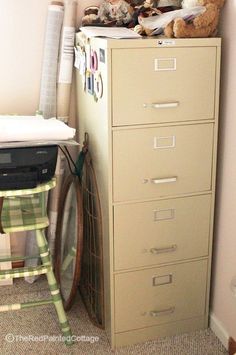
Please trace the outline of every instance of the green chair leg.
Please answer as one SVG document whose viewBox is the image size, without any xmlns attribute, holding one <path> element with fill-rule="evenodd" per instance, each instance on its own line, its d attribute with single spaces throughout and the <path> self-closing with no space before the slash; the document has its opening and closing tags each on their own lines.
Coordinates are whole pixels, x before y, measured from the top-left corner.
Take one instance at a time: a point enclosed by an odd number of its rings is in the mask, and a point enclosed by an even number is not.
<svg viewBox="0 0 236 355">
<path fill-rule="evenodd" d="M 53 302 L 56 309 L 62 332 L 66 339 L 66 344 L 72 344 L 71 338 L 72 334 L 64 309 L 59 288 L 58 287 L 54 274 L 52 270 L 52 266 L 51 259 L 47 241 L 44 234 L 43 230 L 36 230 L 36 237 L 43 266 L 51 266 L 46 274 Z"/>
</svg>

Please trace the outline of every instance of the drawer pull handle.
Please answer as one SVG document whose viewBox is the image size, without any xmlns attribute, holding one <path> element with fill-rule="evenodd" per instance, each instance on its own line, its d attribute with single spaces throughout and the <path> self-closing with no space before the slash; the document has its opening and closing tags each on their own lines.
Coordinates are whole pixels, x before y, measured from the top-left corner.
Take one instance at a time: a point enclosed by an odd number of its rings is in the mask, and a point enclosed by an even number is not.
<svg viewBox="0 0 236 355">
<path fill-rule="evenodd" d="M 169 307 L 171 308 L 160 310 L 154 310 L 149 312 L 149 315 L 152 317 L 157 317 L 167 315 L 174 313 L 175 309 L 175 307 Z"/>
<path fill-rule="evenodd" d="M 150 108 L 148 107 L 156 109 L 169 108 L 174 108 L 179 106 L 179 102 L 169 102 L 165 103 L 154 103 L 148 104 L 144 103 L 143 106 L 145 108 Z"/>
<path fill-rule="evenodd" d="M 161 248 L 155 248 L 155 247 L 150 249 L 150 253 L 153 254 L 159 254 L 173 252 L 177 250 L 177 245 L 175 244 L 169 247 Z"/>
<path fill-rule="evenodd" d="M 177 181 L 177 177 L 175 176 L 176 177 L 164 178 L 155 178 L 151 179 L 151 182 L 155 184 L 159 184 L 168 183 L 176 182 Z"/>
</svg>

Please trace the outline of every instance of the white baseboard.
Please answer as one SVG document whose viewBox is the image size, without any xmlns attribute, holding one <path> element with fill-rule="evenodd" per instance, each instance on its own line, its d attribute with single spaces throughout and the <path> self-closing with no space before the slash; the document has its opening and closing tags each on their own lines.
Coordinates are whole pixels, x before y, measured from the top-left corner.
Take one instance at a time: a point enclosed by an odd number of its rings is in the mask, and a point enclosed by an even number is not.
<svg viewBox="0 0 236 355">
<path fill-rule="evenodd" d="M 223 325 L 212 312 L 210 315 L 210 327 L 211 329 L 219 339 L 225 348 L 228 350 L 228 347 L 229 335 L 225 329 Z"/>
</svg>

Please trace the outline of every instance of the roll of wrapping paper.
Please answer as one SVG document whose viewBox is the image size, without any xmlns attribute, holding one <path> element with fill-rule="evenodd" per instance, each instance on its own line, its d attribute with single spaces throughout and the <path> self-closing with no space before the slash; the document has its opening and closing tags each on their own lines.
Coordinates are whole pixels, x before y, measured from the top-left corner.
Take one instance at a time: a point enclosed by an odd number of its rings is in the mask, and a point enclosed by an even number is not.
<svg viewBox="0 0 236 355">
<path fill-rule="evenodd" d="M 57 96 L 56 92 L 58 63 L 59 50 L 60 44 L 60 36 L 63 22 L 64 12 L 64 6 L 62 1 L 52 1 L 48 8 L 48 11 L 46 27 L 45 40 L 43 54 L 42 72 L 40 92 L 39 109 L 43 114 L 44 118 L 56 117 L 56 104 Z"/>
<path fill-rule="evenodd" d="M 45 118 L 56 117 L 56 104 L 57 96 L 56 98 L 57 82 L 58 60 L 60 44 L 60 38 L 64 15 L 64 6 L 62 1 L 52 1 L 48 8 L 47 22 L 46 27 L 45 39 L 43 57 L 41 82 L 40 93 L 39 108 Z M 26 255 L 36 255 L 38 251 L 36 240 L 35 230 L 27 232 L 28 241 L 26 244 Z M 25 266 L 36 266 L 39 261 L 36 257 L 35 259 L 27 259 L 25 262 Z M 31 283 L 38 277 L 32 276 L 30 277 L 25 277 L 25 280 Z"/>
<path fill-rule="evenodd" d="M 77 2 L 73 0 L 68 0 L 64 2 L 65 7 L 64 10 L 64 19 L 62 29 L 58 74 L 57 95 L 57 118 L 64 122 L 68 122 L 69 118 L 70 99 L 72 80 L 72 75 L 74 55 L 74 42 L 75 32 L 76 12 Z M 48 205 L 50 223 L 47 231 L 47 235 L 52 256 L 54 255 L 56 232 L 56 228 L 58 213 L 58 202 L 60 194 L 60 190 L 65 170 L 65 158 L 60 151 L 58 155 L 57 169 L 56 167 L 57 184 L 56 188 L 50 191 L 49 206 Z"/>
<path fill-rule="evenodd" d="M 74 45 L 75 31 L 76 19 L 77 1 L 73 0 L 65 0 L 64 17 L 62 29 L 61 44 L 60 48 L 59 69 L 58 73 L 57 96 L 57 118 L 65 122 L 68 122 L 69 118 L 70 100 L 72 80 L 73 65 L 74 55 Z"/>
</svg>

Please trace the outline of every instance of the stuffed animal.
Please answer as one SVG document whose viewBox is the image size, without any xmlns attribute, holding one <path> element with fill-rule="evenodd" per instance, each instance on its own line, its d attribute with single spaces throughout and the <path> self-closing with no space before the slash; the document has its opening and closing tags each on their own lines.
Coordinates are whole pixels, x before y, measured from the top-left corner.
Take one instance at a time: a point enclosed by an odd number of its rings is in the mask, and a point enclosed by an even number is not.
<svg viewBox="0 0 236 355">
<path fill-rule="evenodd" d="M 198 6 L 199 0 L 183 0 L 181 6 L 183 8 L 190 8 L 196 6 Z"/>
<path fill-rule="evenodd" d="M 193 6 L 204 6 L 206 10 L 201 14 L 197 16 L 192 20 L 187 21 L 182 18 L 177 18 L 169 23 L 165 28 L 164 31 L 165 36 L 170 37 L 182 38 L 205 37 L 210 37 L 215 36 L 217 32 L 217 28 L 219 20 L 220 10 L 223 7 L 225 0 L 185 0 L 181 3 L 183 8 L 187 8 Z"/>
<path fill-rule="evenodd" d="M 181 0 L 159 0 L 158 3 L 158 7 L 162 13 L 165 12 L 172 11 L 180 7 L 181 7 Z"/>
<path fill-rule="evenodd" d="M 100 6 L 90 6 L 84 9 L 84 15 L 82 18 L 82 26 L 127 26 L 133 19 L 132 14 L 133 16 L 133 9 L 127 1 L 123 0 L 104 0 Z"/>
<path fill-rule="evenodd" d="M 84 9 L 84 15 L 82 19 L 82 26 L 95 25 L 99 22 L 98 14 L 99 8 L 100 7 L 94 6 L 90 6 Z"/>
<path fill-rule="evenodd" d="M 130 5 L 124 0 L 104 0 L 101 4 L 99 8 L 98 15 L 99 20 L 106 25 L 107 24 L 111 24 L 114 26 L 121 26 L 128 25 L 132 20 L 132 15 L 133 11 Z"/>
<path fill-rule="evenodd" d="M 144 19 L 156 16 L 160 17 L 160 16 L 173 11 L 180 9 L 181 5 L 181 0 L 147 0 L 142 2 L 139 6 L 135 6 L 134 9 L 135 9 L 133 18 L 134 17 L 135 19 L 135 14 L 137 20 L 134 27 L 134 31 L 142 35 L 146 35 L 148 36 L 153 35 L 153 28 L 154 27 L 150 28 L 144 24 L 143 25 Z M 164 29 L 160 29 L 160 34 L 163 30 Z M 135 0 L 131 0 L 131 2 L 133 1 Z"/>
<path fill-rule="evenodd" d="M 172 9 L 175 8 L 180 7 L 181 1 L 182 0 L 126 0 L 126 2 L 130 4 L 133 8 L 137 8 L 142 6 L 147 7 L 159 8 L 163 9 L 166 8 L 166 10 L 171 7 Z"/>
</svg>

